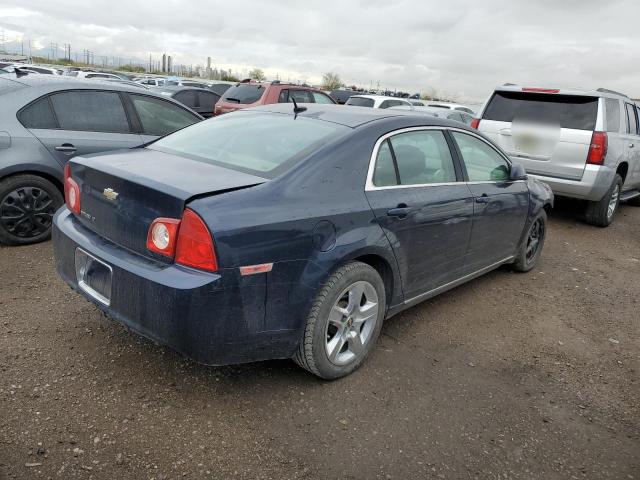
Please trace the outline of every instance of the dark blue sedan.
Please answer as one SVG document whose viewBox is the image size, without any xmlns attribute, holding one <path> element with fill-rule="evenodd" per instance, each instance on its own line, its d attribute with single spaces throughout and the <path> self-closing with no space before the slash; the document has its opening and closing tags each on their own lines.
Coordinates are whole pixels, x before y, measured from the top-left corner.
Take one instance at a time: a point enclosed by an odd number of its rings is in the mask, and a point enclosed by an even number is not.
<svg viewBox="0 0 640 480">
<path fill-rule="evenodd" d="M 218 365 L 288 357 L 315 375 L 328 379 L 342 377 L 357 368 L 374 346 L 385 318 L 505 264 L 520 272 L 531 270 L 540 256 L 546 234 L 546 209 L 552 206 L 553 195 L 545 185 L 527 177 L 524 170 L 478 132 L 454 122 L 404 112 L 323 105 L 294 106 L 283 104 L 236 112 L 190 126 L 142 148 L 74 158 L 68 164 L 65 177 L 66 205 L 54 217 L 54 240 L 57 269 L 62 279 L 114 318 L 143 335 L 171 347 L 202 363 Z"/>
</svg>

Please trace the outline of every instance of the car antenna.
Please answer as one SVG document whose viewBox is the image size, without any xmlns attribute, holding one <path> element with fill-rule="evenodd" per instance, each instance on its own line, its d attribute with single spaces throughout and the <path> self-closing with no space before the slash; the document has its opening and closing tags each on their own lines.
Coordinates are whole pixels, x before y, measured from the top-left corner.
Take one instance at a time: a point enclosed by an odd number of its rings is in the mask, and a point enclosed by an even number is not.
<svg viewBox="0 0 640 480">
<path fill-rule="evenodd" d="M 297 102 L 296 102 L 295 98 L 291 97 L 290 98 L 294 105 L 294 120 L 296 116 L 297 118 L 297 114 L 303 112 L 307 110 L 307 107 L 302 106 L 298 106 Z"/>
</svg>

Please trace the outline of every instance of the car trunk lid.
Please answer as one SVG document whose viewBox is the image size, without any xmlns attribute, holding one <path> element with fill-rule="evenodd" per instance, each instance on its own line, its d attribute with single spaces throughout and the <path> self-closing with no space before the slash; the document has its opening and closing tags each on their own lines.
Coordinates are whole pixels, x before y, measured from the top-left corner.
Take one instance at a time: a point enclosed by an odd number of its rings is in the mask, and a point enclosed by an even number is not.
<svg viewBox="0 0 640 480">
<path fill-rule="evenodd" d="M 193 198 L 247 188 L 266 182 L 264 178 L 172 154 L 144 149 L 136 149 L 102 155 L 73 158 L 71 165 L 71 175 L 78 184 L 81 192 L 81 212 L 78 218 L 82 224 L 103 237 L 125 248 L 150 257 L 156 257 L 145 248 L 148 230 L 153 220 L 159 217 L 181 218 L 186 204 Z"/>
</svg>

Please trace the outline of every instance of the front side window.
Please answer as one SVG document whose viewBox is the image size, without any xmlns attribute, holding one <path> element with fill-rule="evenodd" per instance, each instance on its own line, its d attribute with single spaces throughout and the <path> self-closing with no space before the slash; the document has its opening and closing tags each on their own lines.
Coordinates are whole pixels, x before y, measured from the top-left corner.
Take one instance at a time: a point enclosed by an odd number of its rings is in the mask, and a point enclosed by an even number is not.
<svg viewBox="0 0 640 480">
<path fill-rule="evenodd" d="M 239 112 L 232 114 L 219 116 L 176 132 L 152 144 L 147 148 L 184 156 L 199 161 L 246 172 L 266 178 L 272 178 L 282 173 L 330 141 L 337 138 L 350 131 L 350 127 L 309 118 L 286 115 L 255 112 Z"/>
<path fill-rule="evenodd" d="M 606 98 L 605 101 L 606 125 L 606 131 L 609 132 L 616 133 L 620 132 L 620 101 L 616 99 L 610 98 Z"/>
<path fill-rule="evenodd" d="M 485 142 L 471 135 L 458 132 L 451 132 L 461 152 L 470 182 L 499 181 L 505 181 L 509 180 L 510 167 L 508 162 L 494 149 Z"/>
<path fill-rule="evenodd" d="M 143 133 L 148 135 L 161 136 L 168 134 L 199 121 L 196 116 L 184 109 L 167 101 L 142 95 L 129 94 L 135 108 L 143 128 Z"/>
<path fill-rule="evenodd" d="M 66 130 L 120 133 L 130 133 L 128 121 L 119 94 L 115 92 L 85 90 L 87 91 L 70 91 L 53 94 L 50 98 L 59 124 L 59 128 Z"/>
<path fill-rule="evenodd" d="M 383 142 L 379 149 L 374 170 L 373 180 L 374 186 L 405 185 L 424 185 L 456 182 L 456 175 L 452 156 L 443 132 L 439 130 L 422 130 L 398 134 Z"/>
</svg>

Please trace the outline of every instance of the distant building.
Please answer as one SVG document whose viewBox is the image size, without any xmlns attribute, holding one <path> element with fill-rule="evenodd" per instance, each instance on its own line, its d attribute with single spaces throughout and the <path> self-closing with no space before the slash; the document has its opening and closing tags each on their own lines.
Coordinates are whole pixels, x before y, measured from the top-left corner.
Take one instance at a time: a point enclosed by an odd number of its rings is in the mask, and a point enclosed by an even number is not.
<svg viewBox="0 0 640 480">
<path fill-rule="evenodd" d="M 167 70 L 170 74 L 172 71 L 172 57 L 169 55 L 167 58 Z"/>
<path fill-rule="evenodd" d="M 163 73 L 166 72 L 166 68 L 167 64 L 166 62 L 167 58 L 166 54 L 163 54 L 162 59 L 162 66 L 161 70 Z"/>
</svg>

